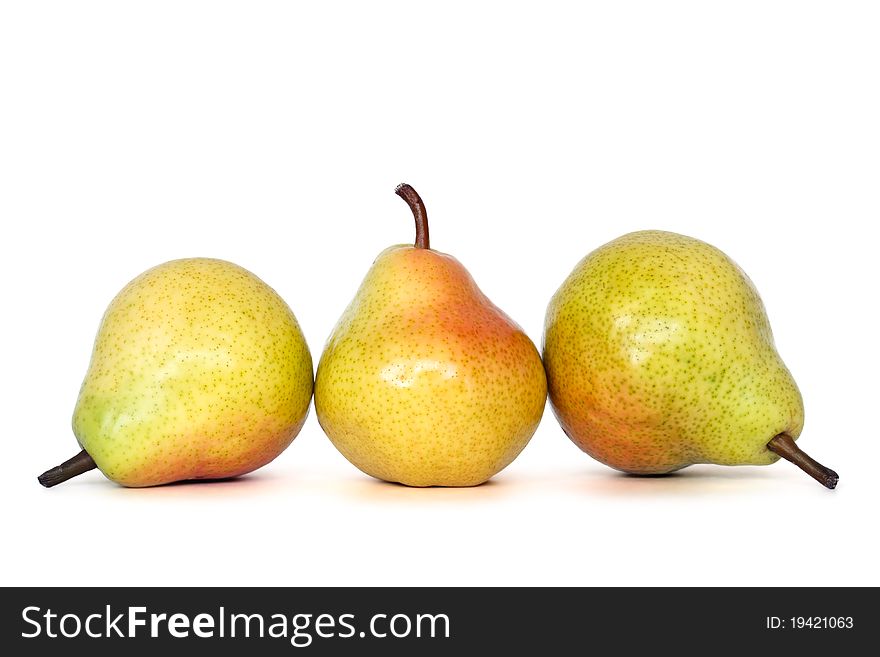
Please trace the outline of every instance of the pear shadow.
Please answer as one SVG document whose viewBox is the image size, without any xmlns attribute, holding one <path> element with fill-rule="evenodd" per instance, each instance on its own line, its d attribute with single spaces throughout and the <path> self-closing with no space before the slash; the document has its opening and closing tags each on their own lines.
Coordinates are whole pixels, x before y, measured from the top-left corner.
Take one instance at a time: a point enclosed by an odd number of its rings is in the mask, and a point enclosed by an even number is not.
<svg viewBox="0 0 880 657">
<path fill-rule="evenodd" d="M 460 503 L 465 501 L 470 503 L 491 500 L 506 496 L 509 490 L 516 486 L 502 479 L 491 479 L 475 486 L 451 487 L 438 486 L 424 487 L 413 487 L 397 482 L 389 482 L 366 476 L 355 478 L 347 478 L 334 484 L 333 491 L 342 496 L 370 502 L 409 504 L 416 505 L 433 504 Z"/>
<path fill-rule="evenodd" d="M 690 497 L 706 494 L 722 494 L 750 492 L 767 488 L 773 479 L 779 479 L 771 472 L 766 472 L 764 466 L 738 466 L 730 467 L 706 465 L 689 466 L 675 472 L 660 474 L 635 474 L 613 471 L 603 473 L 595 472 L 570 478 L 569 483 L 577 492 L 620 497 Z"/>
<path fill-rule="evenodd" d="M 229 477 L 213 478 L 199 478 L 177 481 L 146 488 L 168 488 L 195 485 L 205 485 L 222 484 L 247 480 L 248 474 Z"/>
<path fill-rule="evenodd" d="M 277 493 L 290 478 L 272 473 L 255 472 L 233 477 L 209 479 L 192 479 L 145 487 L 125 487 L 99 475 L 88 480 L 79 478 L 70 482 L 65 482 L 64 486 L 81 486 L 93 488 L 101 488 L 113 495 L 142 498 L 187 498 L 191 499 L 216 497 L 226 499 L 234 495 L 260 495 Z"/>
</svg>

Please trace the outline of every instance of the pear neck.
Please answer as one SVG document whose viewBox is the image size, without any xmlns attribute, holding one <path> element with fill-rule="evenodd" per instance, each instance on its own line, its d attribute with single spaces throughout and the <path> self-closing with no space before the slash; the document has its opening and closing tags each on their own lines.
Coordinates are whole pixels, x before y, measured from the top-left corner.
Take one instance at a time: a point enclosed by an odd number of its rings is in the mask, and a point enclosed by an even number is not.
<svg viewBox="0 0 880 657">
<path fill-rule="evenodd" d="M 405 183 L 396 186 L 395 193 L 403 199 L 409 206 L 413 214 L 415 222 L 416 233 L 414 248 L 430 250 L 428 220 L 425 206 L 420 196 L 413 187 Z"/>
</svg>

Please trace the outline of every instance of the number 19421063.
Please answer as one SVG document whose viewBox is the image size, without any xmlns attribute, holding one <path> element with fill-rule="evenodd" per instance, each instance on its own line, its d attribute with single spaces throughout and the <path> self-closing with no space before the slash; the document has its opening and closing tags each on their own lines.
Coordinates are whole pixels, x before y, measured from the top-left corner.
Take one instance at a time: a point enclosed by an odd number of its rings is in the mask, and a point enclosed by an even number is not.
<svg viewBox="0 0 880 657">
<path fill-rule="evenodd" d="M 850 616 L 794 616 L 786 618 L 775 616 L 768 616 L 766 619 L 766 629 L 852 629 L 854 626 L 854 619 Z"/>
</svg>

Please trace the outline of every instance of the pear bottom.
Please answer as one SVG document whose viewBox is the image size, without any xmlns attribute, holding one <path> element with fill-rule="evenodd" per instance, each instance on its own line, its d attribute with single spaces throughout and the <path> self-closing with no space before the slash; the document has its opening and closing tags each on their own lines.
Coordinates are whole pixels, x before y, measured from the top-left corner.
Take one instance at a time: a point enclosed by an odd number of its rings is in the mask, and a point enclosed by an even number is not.
<svg viewBox="0 0 880 657">
<path fill-rule="evenodd" d="M 606 431 L 594 425 L 579 423 L 575 430 L 569 426 L 571 419 L 565 420 L 554 407 L 554 412 L 565 434 L 585 453 L 609 467 L 628 474 L 645 476 L 669 474 L 693 465 L 708 464 L 733 466 L 740 465 L 769 465 L 778 461 L 781 457 L 765 446 L 776 434 L 790 432 L 796 440 L 800 427 L 793 427 L 776 431 L 768 431 L 766 440 L 762 437 L 748 441 L 728 440 L 723 435 L 712 441 L 689 440 L 677 432 L 642 428 L 622 429 L 617 434 Z M 729 443 L 734 443 L 735 448 L 731 449 Z"/>
<path fill-rule="evenodd" d="M 367 475 L 386 481 L 413 487 L 473 487 L 484 483 L 511 463 L 525 447 L 537 427 L 537 422 L 498 433 L 491 431 L 486 418 L 481 422 L 475 420 L 470 429 L 441 411 L 437 415 L 445 415 L 447 422 L 439 422 L 433 429 L 430 421 L 424 423 L 424 430 L 414 427 L 397 432 L 361 431 L 351 424 L 343 428 L 319 410 L 322 426 L 333 443 L 346 459 Z M 421 424 L 417 419 L 413 424 Z"/>
</svg>

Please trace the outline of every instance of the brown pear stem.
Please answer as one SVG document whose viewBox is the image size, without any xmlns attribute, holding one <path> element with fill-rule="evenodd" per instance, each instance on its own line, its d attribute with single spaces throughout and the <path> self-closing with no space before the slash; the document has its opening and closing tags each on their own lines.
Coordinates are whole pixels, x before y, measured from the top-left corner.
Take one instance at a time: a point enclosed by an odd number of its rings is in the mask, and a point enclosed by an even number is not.
<svg viewBox="0 0 880 657">
<path fill-rule="evenodd" d="M 395 193 L 403 199 L 409 206 L 414 216 L 416 227 L 416 236 L 414 246 L 420 249 L 430 249 L 429 242 L 428 220 L 425 206 L 420 196 L 413 187 L 406 183 L 402 183 L 395 188 Z"/>
<path fill-rule="evenodd" d="M 767 445 L 768 449 L 797 466 L 827 488 L 834 489 L 838 483 L 839 477 L 837 473 L 814 460 L 797 446 L 794 440 L 788 434 L 782 433 L 771 439 Z"/>
<path fill-rule="evenodd" d="M 83 450 L 76 455 L 58 466 L 48 470 L 38 477 L 39 483 L 45 487 L 49 488 L 61 483 L 97 467 L 95 462 L 89 454 Z"/>
</svg>

